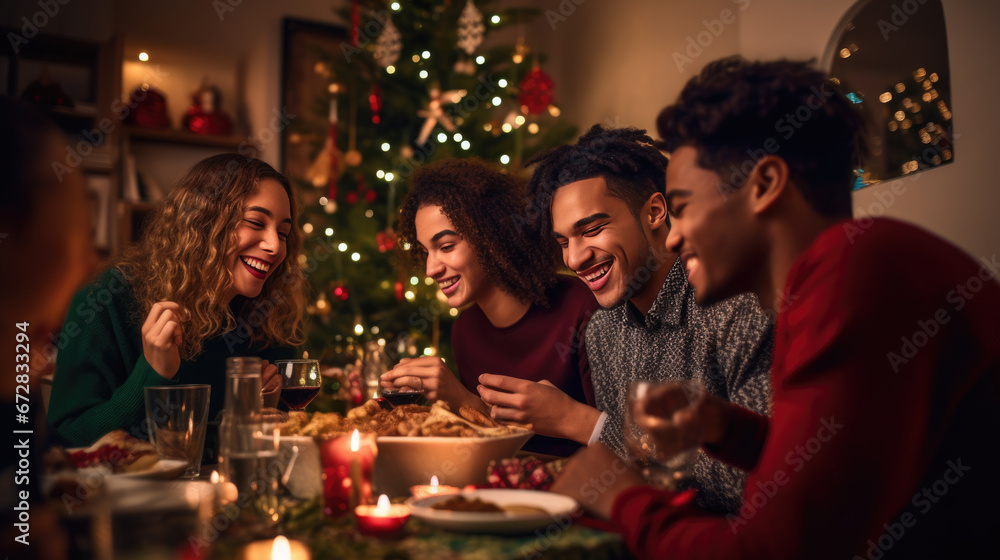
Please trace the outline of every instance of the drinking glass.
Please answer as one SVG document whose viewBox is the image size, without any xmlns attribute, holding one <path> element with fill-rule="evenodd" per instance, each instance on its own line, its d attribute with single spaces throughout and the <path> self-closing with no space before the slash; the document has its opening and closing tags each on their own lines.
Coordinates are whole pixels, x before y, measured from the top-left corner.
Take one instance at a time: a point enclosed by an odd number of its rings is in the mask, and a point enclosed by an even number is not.
<svg viewBox="0 0 1000 560">
<path fill-rule="evenodd" d="M 302 410 L 320 393 L 322 379 L 318 360 L 304 359 L 298 360 L 279 360 L 275 362 L 283 383 L 280 396 L 281 400 L 292 410 Z"/>
<path fill-rule="evenodd" d="M 414 404 L 420 401 L 424 394 L 421 378 L 416 377 L 406 377 L 408 385 L 400 387 L 380 387 L 379 395 L 395 407 L 408 404 Z"/>
<path fill-rule="evenodd" d="M 181 385 L 150 387 L 144 388 L 144 397 L 147 420 L 150 436 L 160 459 L 180 460 L 187 463 L 182 476 L 188 478 L 198 477 L 200 472 L 206 432 L 211 386 L 206 384 L 199 385 Z"/>
<path fill-rule="evenodd" d="M 677 490 L 679 484 L 690 477 L 698 455 L 698 447 L 692 447 L 668 457 L 662 454 L 651 437 L 635 423 L 633 412 L 637 401 L 645 398 L 652 388 L 667 385 L 679 385 L 683 390 L 684 397 L 688 406 L 696 402 L 704 392 L 704 386 L 700 380 L 689 380 L 658 382 L 639 381 L 631 384 L 629 390 L 624 425 L 625 437 L 632 460 L 650 484 L 667 490 Z"/>
</svg>

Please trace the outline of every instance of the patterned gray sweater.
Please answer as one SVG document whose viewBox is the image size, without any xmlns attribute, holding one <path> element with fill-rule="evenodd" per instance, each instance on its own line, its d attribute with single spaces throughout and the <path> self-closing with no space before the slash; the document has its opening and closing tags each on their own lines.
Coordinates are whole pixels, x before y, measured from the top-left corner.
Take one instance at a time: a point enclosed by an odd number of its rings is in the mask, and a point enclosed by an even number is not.
<svg viewBox="0 0 1000 560">
<path fill-rule="evenodd" d="M 706 307 L 696 306 L 694 289 L 687 281 L 685 269 L 678 258 L 672 267 L 654 303 L 645 317 L 629 302 L 595 313 L 587 328 L 585 345 L 590 362 L 597 408 L 609 414 L 599 439 L 625 460 L 627 455 L 623 424 L 629 387 L 632 382 L 701 379 L 707 390 L 724 399 L 762 414 L 769 414 L 771 394 L 770 367 L 773 339 L 773 322 L 760 310 L 756 296 L 746 294 Z M 698 504 L 705 509 L 721 512 L 735 512 L 741 503 L 746 473 L 699 452 L 692 483 L 698 490 Z"/>
</svg>

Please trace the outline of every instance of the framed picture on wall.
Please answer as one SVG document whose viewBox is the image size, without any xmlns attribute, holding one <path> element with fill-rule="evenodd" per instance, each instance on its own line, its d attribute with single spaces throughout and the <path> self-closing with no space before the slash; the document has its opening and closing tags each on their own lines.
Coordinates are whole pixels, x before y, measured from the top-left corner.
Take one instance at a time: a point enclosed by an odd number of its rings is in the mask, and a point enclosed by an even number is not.
<svg viewBox="0 0 1000 560">
<path fill-rule="evenodd" d="M 350 43 L 349 31 L 345 28 L 321 23 L 286 18 L 283 22 L 282 106 L 288 115 L 296 115 L 283 130 L 281 149 L 281 168 L 289 177 L 299 183 L 319 187 L 325 184 L 330 168 L 329 161 L 324 162 L 325 152 L 330 149 L 331 111 L 336 115 L 335 92 L 330 89 L 335 80 L 332 58 L 342 54 L 342 45 Z"/>
</svg>

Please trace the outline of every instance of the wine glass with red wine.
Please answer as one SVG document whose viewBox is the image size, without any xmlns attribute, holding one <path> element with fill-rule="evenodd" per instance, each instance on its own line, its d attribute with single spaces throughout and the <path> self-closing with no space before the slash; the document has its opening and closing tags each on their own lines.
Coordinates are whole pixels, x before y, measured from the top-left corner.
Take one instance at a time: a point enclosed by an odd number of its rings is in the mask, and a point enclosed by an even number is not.
<svg viewBox="0 0 1000 560">
<path fill-rule="evenodd" d="M 318 360 L 301 359 L 299 360 L 279 360 L 275 362 L 283 383 L 280 396 L 281 400 L 292 410 L 303 410 L 320 392 L 322 380 Z"/>
</svg>

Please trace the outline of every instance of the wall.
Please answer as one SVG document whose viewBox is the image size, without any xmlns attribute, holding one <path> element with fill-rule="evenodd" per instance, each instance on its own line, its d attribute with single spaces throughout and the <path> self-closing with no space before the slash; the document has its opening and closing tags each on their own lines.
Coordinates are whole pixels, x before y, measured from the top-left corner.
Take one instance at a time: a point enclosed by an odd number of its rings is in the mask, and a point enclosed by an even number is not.
<svg viewBox="0 0 1000 560">
<path fill-rule="evenodd" d="M 908 178 L 885 183 L 857 191 L 854 197 L 856 215 L 887 215 L 918 224 L 954 242 L 975 257 L 990 257 L 1000 252 L 1000 220 L 996 217 L 1000 206 L 1000 191 L 995 184 L 992 148 L 996 145 L 996 135 L 1000 124 L 993 97 L 1000 86 L 993 55 L 1000 50 L 1000 38 L 992 27 L 1000 17 L 1000 3 L 975 0 L 942 0 L 947 28 L 955 121 L 955 162 Z M 827 43 L 841 17 L 854 3 L 850 0 L 830 0 L 822 2 L 802 2 L 790 0 L 755 0 L 740 22 L 740 53 L 749 58 L 821 58 Z M 897 192 L 905 188 L 898 197 L 891 191 L 895 184 Z"/>
<path fill-rule="evenodd" d="M 707 0 L 698 2 L 623 0 L 616 2 L 597 0 L 542 0 L 534 4 L 544 13 L 529 29 L 529 42 L 553 61 L 542 68 L 556 81 L 556 101 L 565 116 L 584 129 L 595 123 L 645 128 L 652 133 L 658 111 L 674 100 L 685 82 L 707 61 L 739 52 L 739 23 L 751 6 L 752 0 Z"/>
</svg>

